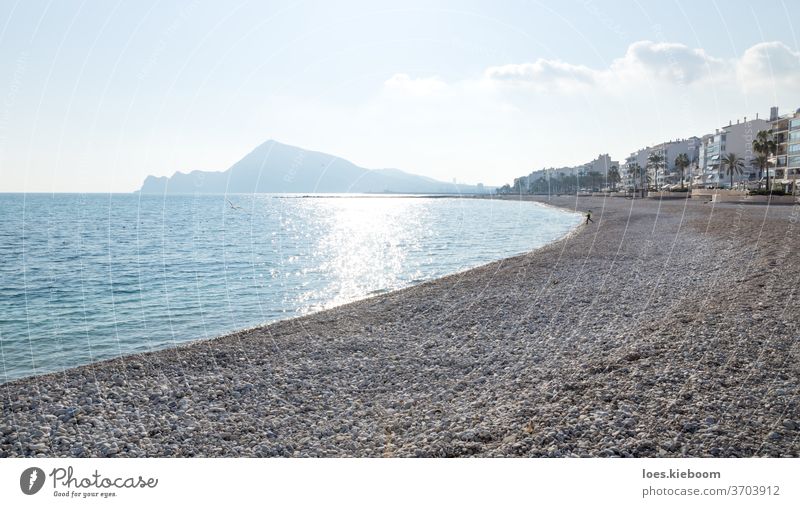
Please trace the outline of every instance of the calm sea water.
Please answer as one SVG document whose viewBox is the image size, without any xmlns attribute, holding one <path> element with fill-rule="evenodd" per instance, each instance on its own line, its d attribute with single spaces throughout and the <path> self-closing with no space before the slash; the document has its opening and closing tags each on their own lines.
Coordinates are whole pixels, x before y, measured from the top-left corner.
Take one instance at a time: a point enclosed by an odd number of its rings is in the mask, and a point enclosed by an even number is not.
<svg viewBox="0 0 800 507">
<path fill-rule="evenodd" d="M 51 372 L 120 355 L 163 348 L 183 342 L 217 336 L 230 331 L 303 314 L 445 275 L 538 247 L 568 232 L 580 219 L 577 215 L 526 202 L 444 198 L 384 197 L 307 197 L 270 195 L 184 196 L 0 194 L 0 382 L 29 375 Z"/>
</svg>

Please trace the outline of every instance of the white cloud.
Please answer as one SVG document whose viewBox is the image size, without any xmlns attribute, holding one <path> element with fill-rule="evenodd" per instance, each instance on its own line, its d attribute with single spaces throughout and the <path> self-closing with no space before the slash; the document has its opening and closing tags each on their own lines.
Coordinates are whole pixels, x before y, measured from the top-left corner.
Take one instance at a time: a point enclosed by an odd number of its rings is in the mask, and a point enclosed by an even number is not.
<svg viewBox="0 0 800 507">
<path fill-rule="evenodd" d="M 737 74 L 742 85 L 746 89 L 786 85 L 800 81 L 800 53 L 796 52 L 781 42 L 776 41 L 757 44 L 746 50 L 737 65 Z"/>
<path fill-rule="evenodd" d="M 558 60 L 537 59 L 534 63 L 512 64 L 500 66 L 490 67 L 484 72 L 485 78 L 495 82 L 516 85 L 530 86 L 539 90 L 562 90 L 593 85 L 597 78 L 597 71 L 581 65 L 574 65 Z"/>
<path fill-rule="evenodd" d="M 509 84 L 529 86 L 538 91 L 556 91 L 561 92 L 584 91 L 586 87 L 596 86 L 608 88 L 618 88 L 627 84 L 638 84 L 642 82 L 664 82 L 671 84 L 686 85 L 723 77 L 728 70 L 725 61 L 710 56 L 700 49 L 694 49 L 680 43 L 657 43 L 650 41 L 638 41 L 629 46 L 624 56 L 614 60 L 607 67 L 595 69 L 558 60 L 539 59 L 534 62 L 490 67 L 484 73 L 485 78 L 498 84 Z"/>
<path fill-rule="evenodd" d="M 725 65 L 724 61 L 707 55 L 702 49 L 693 49 L 683 44 L 675 43 L 657 43 L 650 41 L 638 41 L 629 46 L 624 57 L 614 60 L 609 70 L 613 75 L 631 78 L 666 80 L 674 84 L 686 85 L 718 76 L 718 72 L 724 69 Z"/>
</svg>

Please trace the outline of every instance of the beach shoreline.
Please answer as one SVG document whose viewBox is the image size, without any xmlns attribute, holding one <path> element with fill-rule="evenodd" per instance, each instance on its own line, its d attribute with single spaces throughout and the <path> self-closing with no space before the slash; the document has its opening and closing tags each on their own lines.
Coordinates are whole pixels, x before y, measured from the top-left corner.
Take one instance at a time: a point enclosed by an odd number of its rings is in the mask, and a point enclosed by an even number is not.
<svg viewBox="0 0 800 507">
<path fill-rule="evenodd" d="M 566 236 L 535 251 L 305 316 L 153 352 L 125 356 L 60 372 L 11 381 L 1 386 L 4 413 L 0 422 L 0 456 L 799 456 L 800 450 L 797 325 L 792 303 L 799 280 L 783 268 L 798 254 L 797 207 L 712 205 L 698 202 L 536 196 L 524 198 L 578 212 L 592 209 L 595 223 L 578 227 Z"/>
<path fill-rule="evenodd" d="M 176 341 L 171 344 L 158 347 L 148 350 L 121 354 L 117 356 L 100 359 L 55 371 L 51 371 L 13 378 L 5 382 L 0 382 L 0 389 L 7 384 L 42 377 L 63 375 L 67 371 L 78 368 L 97 366 L 117 360 L 134 359 L 138 357 L 171 349 L 188 347 L 200 343 L 220 339 L 232 335 L 255 331 L 266 327 L 338 308 L 372 298 L 379 297 L 409 289 L 422 284 L 435 282 L 447 277 L 461 274 L 504 259 L 503 258 L 468 267 L 438 277 L 413 282 L 406 286 L 392 289 L 382 289 L 366 293 L 361 296 L 346 302 L 333 304 L 302 314 L 233 329 L 219 334 L 187 341 Z M 509 200 L 501 197 L 473 195 L 466 196 L 452 195 L 404 195 L 396 196 L 390 193 L 387 197 L 395 197 L 433 199 L 445 198 L 454 199 L 471 198 Z M 350 197 L 365 198 L 380 197 L 380 195 L 361 194 L 341 196 L 337 195 L 298 195 L 290 198 L 335 198 Z M 579 231 L 581 222 L 579 221 L 561 236 L 554 239 L 548 243 L 562 240 Z M 570 210 L 542 202 L 532 201 L 525 201 L 559 211 L 580 215 Z M 527 254 L 546 245 L 541 245 L 527 251 L 516 253 L 507 259 Z M 274 198 L 288 198 L 282 195 L 275 195 Z"/>
</svg>

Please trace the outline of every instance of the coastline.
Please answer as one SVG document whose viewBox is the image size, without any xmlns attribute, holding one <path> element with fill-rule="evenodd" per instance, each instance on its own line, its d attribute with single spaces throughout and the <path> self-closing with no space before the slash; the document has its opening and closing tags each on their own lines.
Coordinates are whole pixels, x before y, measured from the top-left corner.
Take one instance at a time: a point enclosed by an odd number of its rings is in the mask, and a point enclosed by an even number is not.
<svg viewBox="0 0 800 507">
<path fill-rule="evenodd" d="M 69 367 L 58 371 L 50 371 L 15 378 L 0 383 L 1 390 L 6 384 L 34 379 L 39 377 L 63 375 L 67 371 L 78 368 L 101 365 L 108 362 L 141 356 L 166 350 L 190 346 L 198 343 L 216 340 L 229 336 L 253 331 L 280 323 L 300 318 L 307 317 L 316 313 L 332 310 L 339 307 L 411 288 L 421 284 L 434 282 L 443 278 L 464 273 L 504 259 L 502 258 L 465 268 L 432 278 L 412 281 L 409 285 L 391 289 L 380 289 L 366 293 L 351 300 L 320 308 L 307 313 L 296 315 L 225 331 L 219 334 L 187 341 L 176 341 L 171 344 L 145 351 L 125 353 L 112 357 L 108 357 L 87 363 Z M 358 195 L 300 195 L 290 198 L 370 198 L 375 197 L 366 193 Z M 458 199 L 466 197 L 454 195 L 405 195 L 397 196 L 390 194 L 386 197 L 394 197 L 432 199 L 446 198 L 451 199 Z M 551 240 L 547 244 L 559 241 L 576 232 L 580 227 L 580 221 L 561 236 Z M 557 211 L 580 215 L 564 208 L 534 201 L 528 201 Z M 531 250 L 515 253 L 509 257 L 513 257 L 526 254 L 546 245 L 540 245 Z M 492 200 L 493 196 L 488 197 L 475 195 L 467 198 L 487 199 Z M 283 195 L 275 194 L 272 198 L 289 198 Z"/>
<path fill-rule="evenodd" d="M 162 350 L 120 358 L 2 384 L 3 417 L 0 423 L 0 456 L 771 456 L 800 456 L 800 425 L 797 326 L 792 314 L 797 280 L 772 261 L 790 262 L 798 253 L 795 208 L 714 206 L 698 202 L 561 197 L 530 200 L 567 209 L 593 209 L 595 222 L 531 252 L 312 314 Z"/>
</svg>

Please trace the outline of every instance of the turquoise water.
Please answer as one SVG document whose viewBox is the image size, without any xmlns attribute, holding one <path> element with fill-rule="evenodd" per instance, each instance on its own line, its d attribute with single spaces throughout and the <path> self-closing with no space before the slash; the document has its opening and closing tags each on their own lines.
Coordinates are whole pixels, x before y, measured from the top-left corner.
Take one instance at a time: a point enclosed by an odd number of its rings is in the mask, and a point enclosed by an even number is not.
<svg viewBox="0 0 800 507">
<path fill-rule="evenodd" d="M 142 196 L 130 194 L 0 194 L 0 381 L 50 372 L 125 354 L 153 350 L 303 314 L 445 275 L 529 250 L 560 237 L 580 221 L 577 215 L 527 202 L 447 198 L 383 197 L 309 197 L 270 195 L 194 196 Z"/>
</svg>

